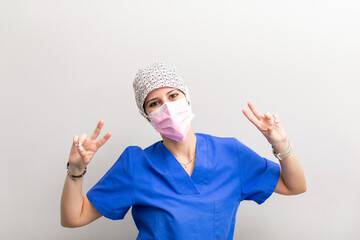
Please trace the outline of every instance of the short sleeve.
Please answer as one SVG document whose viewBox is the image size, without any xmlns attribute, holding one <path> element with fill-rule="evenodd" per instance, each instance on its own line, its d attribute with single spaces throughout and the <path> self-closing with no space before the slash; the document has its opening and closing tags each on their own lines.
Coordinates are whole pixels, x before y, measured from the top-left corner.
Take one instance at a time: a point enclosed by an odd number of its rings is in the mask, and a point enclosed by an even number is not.
<svg viewBox="0 0 360 240">
<path fill-rule="evenodd" d="M 261 205 L 274 191 L 277 185 L 280 175 L 280 168 L 279 164 L 267 159 L 260 156 L 252 150 L 236 139 L 235 140 L 237 145 L 240 164 L 242 196 L 242 200 L 252 200 Z"/>
<path fill-rule="evenodd" d="M 115 163 L 101 179 L 87 192 L 87 196 L 89 200 L 96 209 L 104 216 L 110 219 L 115 220 L 123 219 L 125 215 L 129 209 L 133 204 L 133 170 L 131 158 L 131 147 L 127 147 Z"/>
</svg>

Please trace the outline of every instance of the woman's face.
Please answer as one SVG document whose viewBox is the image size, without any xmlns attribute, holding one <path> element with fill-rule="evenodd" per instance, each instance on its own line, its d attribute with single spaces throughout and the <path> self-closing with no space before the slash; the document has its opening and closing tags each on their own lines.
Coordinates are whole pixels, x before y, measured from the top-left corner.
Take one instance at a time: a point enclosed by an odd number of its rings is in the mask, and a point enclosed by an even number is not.
<svg viewBox="0 0 360 240">
<path fill-rule="evenodd" d="M 176 88 L 168 87 L 164 87 L 153 90 L 149 93 L 146 98 L 144 104 L 144 109 L 146 114 L 148 115 L 160 107 L 166 102 L 175 101 L 180 99 L 185 98 L 185 96 L 183 92 Z"/>
</svg>

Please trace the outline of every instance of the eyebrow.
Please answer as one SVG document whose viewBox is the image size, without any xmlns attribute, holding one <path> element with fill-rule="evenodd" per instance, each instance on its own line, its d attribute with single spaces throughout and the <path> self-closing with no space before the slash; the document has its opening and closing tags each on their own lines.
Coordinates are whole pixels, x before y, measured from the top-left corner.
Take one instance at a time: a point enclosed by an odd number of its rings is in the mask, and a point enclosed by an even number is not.
<svg viewBox="0 0 360 240">
<path fill-rule="evenodd" d="M 158 97 L 154 97 L 156 98 L 153 98 L 149 100 L 145 103 L 145 107 L 150 101 L 158 99 Z M 169 94 L 174 91 L 179 91 L 176 89 L 172 89 L 174 90 L 170 90 L 169 93 L 168 91 L 166 95 L 170 95 Z"/>
</svg>

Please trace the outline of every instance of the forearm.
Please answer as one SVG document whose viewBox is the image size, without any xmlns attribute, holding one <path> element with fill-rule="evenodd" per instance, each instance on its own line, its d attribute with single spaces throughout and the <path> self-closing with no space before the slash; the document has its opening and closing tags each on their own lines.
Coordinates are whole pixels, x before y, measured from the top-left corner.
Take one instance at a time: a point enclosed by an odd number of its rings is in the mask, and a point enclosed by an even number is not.
<svg viewBox="0 0 360 240">
<path fill-rule="evenodd" d="M 294 152 L 292 152 L 289 156 L 279 161 L 280 162 L 282 179 L 283 179 L 285 185 L 291 194 L 298 194 L 302 193 L 306 191 L 306 182 L 303 170 Z M 285 146 L 289 144 L 286 140 L 286 145 L 284 143 L 283 146 L 277 145 L 279 146 L 274 147 L 275 152 L 283 152 L 286 148 L 283 147 Z"/>
<path fill-rule="evenodd" d="M 83 180 L 81 179 L 74 180 L 67 176 L 66 176 L 61 199 L 61 225 L 65 227 L 76 227 L 80 225 L 81 214 L 83 206 L 82 185 Z"/>
<path fill-rule="evenodd" d="M 282 176 L 284 183 L 290 192 L 294 194 L 299 194 L 305 192 L 307 187 L 306 188 L 306 183 L 304 174 L 301 166 L 295 154 L 293 152 L 290 156 L 280 161 Z"/>
</svg>

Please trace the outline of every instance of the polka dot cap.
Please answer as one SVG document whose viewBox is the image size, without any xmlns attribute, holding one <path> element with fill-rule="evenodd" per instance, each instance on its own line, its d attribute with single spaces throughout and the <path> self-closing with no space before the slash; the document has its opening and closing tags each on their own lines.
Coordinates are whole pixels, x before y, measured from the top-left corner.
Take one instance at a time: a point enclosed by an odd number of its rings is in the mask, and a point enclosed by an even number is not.
<svg viewBox="0 0 360 240">
<path fill-rule="evenodd" d="M 175 66 L 170 67 L 166 65 L 161 62 L 157 62 L 157 63 L 139 70 L 133 82 L 133 87 L 135 95 L 137 105 L 141 114 L 148 119 L 143 107 L 145 99 L 150 92 L 158 88 L 165 87 L 173 87 L 178 89 L 182 91 L 185 95 L 188 102 L 190 103 L 190 98 L 188 92 L 188 90 L 178 72 Z"/>
</svg>

